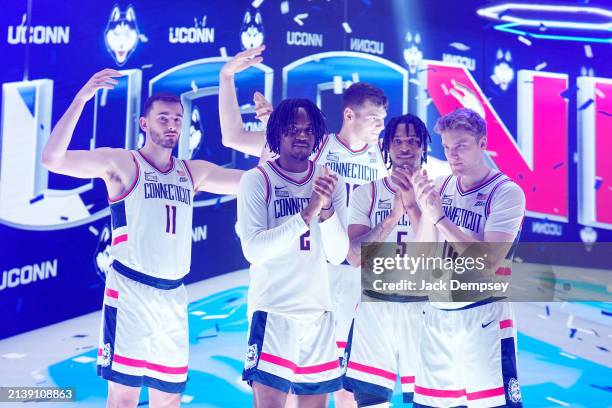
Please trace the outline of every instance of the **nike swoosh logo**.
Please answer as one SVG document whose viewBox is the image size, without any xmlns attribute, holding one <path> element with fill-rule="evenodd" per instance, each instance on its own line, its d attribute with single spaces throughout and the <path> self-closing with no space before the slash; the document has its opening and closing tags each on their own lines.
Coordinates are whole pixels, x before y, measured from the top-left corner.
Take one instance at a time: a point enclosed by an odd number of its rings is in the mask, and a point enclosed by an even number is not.
<svg viewBox="0 0 612 408">
<path fill-rule="evenodd" d="M 383 203 L 388 201 L 391 199 L 384 199 L 386 200 L 379 199 L 379 202 Z"/>
<path fill-rule="evenodd" d="M 481 324 L 482 328 L 486 328 L 487 327 L 495 321 L 495 319 L 491 321 L 485 324 L 486 323 L 483 323 Z"/>
<path fill-rule="evenodd" d="M 275 186 L 275 188 L 274 186 L 275 190 L 279 190 L 284 189 L 288 186 L 283 186 L 279 187 Z"/>
</svg>

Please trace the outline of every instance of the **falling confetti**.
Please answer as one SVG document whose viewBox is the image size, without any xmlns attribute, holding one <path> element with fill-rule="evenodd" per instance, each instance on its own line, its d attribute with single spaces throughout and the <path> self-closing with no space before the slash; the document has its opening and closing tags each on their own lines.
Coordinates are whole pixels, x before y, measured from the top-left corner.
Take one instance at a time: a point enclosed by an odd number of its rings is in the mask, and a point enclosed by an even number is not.
<svg viewBox="0 0 612 408">
<path fill-rule="evenodd" d="M 563 166 L 564 164 L 564 162 L 561 162 L 554 164 L 552 168 L 555 169 L 557 169 Z"/>
<path fill-rule="evenodd" d="M 293 19 L 298 25 L 303 26 L 304 24 L 305 23 L 301 20 L 308 18 L 309 14 L 307 13 L 302 13 L 297 15 Z"/>
<path fill-rule="evenodd" d="M 447 96 L 449 95 L 449 91 L 446 85 L 447 84 L 442 83 L 441 86 L 442 89 L 445 95 Z"/>
<path fill-rule="evenodd" d="M 226 47 L 220 47 L 219 51 L 221 56 L 223 57 L 227 57 L 227 51 Z"/>
<path fill-rule="evenodd" d="M 593 58 L 593 54 L 591 46 L 589 44 L 585 44 L 584 47 L 585 54 L 587 58 Z"/>
<path fill-rule="evenodd" d="M 523 36 L 518 36 L 518 40 L 527 45 L 527 46 L 531 46 L 532 44 L 532 42 L 530 40 Z"/>
<path fill-rule="evenodd" d="M 197 92 L 198 88 L 194 80 L 192 80 L 190 85 L 193 92 Z"/>
<path fill-rule="evenodd" d="M 142 64 L 141 69 L 148 69 L 154 66 L 152 65 L 154 64 L 146 64 L 144 65 L 143 66 Z"/>
<path fill-rule="evenodd" d="M 547 64 L 546 62 L 543 62 L 539 64 L 535 67 L 536 72 L 537 71 L 539 71 L 545 68 L 546 68 Z"/>
<path fill-rule="evenodd" d="M 358 72 L 353 72 L 351 76 L 352 78 L 353 83 L 361 82 L 360 81 L 360 77 Z"/>
<path fill-rule="evenodd" d="M 343 21 L 342 26 L 345 32 L 349 34 L 352 33 L 352 30 L 348 22 L 344 22 Z"/>
<path fill-rule="evenodd" d="M 282 3 L 281 1 L 280 8 L 281 14 L 288 14 L 289 12 L 289 2 L 287 1 L 283 1 Z"/>
<path fill-rule="evenodd" d="M 264 1 L 265 0 L 254 0 L 251 4 L 253 8 L 257 9 L 258 8 L 259 8 Z"/>
<path fill-rule="evenodd" d="M 409 82 L 414 84 L 418 86 L 421 86 L 421 82 L 414 78 L 411 78 L 409 81 Z"/>
<path fill-rule="evenodd" d="M 459 42 L 452 42 L 454 43 L 450 43 L 449 46 L 454 48 L 460 51 L 466 51 L 470 49 L 471 48 L 467 45 Z"/>
<path fill-rule="evenodd" d="M 93 226 L 89 226 L 88 230 L 94 235 L 97 236 L 99 235 L 99 231 Z"/>
</svg>

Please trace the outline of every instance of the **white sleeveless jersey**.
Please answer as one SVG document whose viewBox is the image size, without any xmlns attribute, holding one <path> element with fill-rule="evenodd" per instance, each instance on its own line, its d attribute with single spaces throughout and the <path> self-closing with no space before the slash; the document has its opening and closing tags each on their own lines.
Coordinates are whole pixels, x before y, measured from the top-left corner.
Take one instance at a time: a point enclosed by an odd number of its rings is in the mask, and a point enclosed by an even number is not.
<svg viewBox="0 0 612 408">
<path fill-rule="evenodd" d="M 351 200 L 349 214 L 349 225 L 354 224 L 366 225 L 371 229 L 373 229 L 386 218 L 391 212 L 395 198 L 396 190 L 392 185 L 388 176 L 358 187 L 354 192 Z M 397 243 L 410 242 L 414 241 L 415 235 L 410 223 L 409 218 L 405 213 L 393 230 L 386 238 L 384 242 L 393 242 Z"/>
<path fill-rule="evenodd" d="M 310 229 L 284 247 L 275 250 L 273 258 L 260 261 L 251 260 L 250 272 L 249 303 L 249 313 L 259 310 L 271 312 L 297 314 L 332 310 L 332 306 L 328 282 L 327 259 L 323 246 L 321 235 L 321 227 L 317 221 L 311 221 Z M 254 208 L 250 209 L 241 204 L 245 199 L 239 201 L 239 233 L 244 245 L 247 217 L 254 217 L 252 221 L 268 230 L 278 227 L 291 219 L 308 205 L 312 193 L 313 179 L 320 174 L 322 167 L 310 161 L 308 171 L 298 175 L 289 173 L 279 168 L 276 163 L 269 161 L 248 172 L 243 177 L 243 184 L 248 183 L 248 190 L 241 189 L 240 194 L 255 196 L 265 191 L 265 199 L 259 204 L 266 209 Z M 342 221 L 346 216 L 345 200 L 340 179 L 332 197 L 334 209 Z"/>
<path fill-rule="evenodd" d="M 110 201 L 112 228 L 112 237 L 111 256 L 120 263 L 136 271 L 159 279 L 174 280 L 181 279 L 189 272 L 191 261 L 192 222 L 194 189 L 191 175 L 184 161 L 172 157 L 172 166 L 167 172 L 161 172 L 148 162 L 140 152 L 132 152 L 137 166 L 137 176 L 130 190 L 121 197 Z"/>
<path fill-rule="evenodd" d="M 463 232 L 480 241 L 484 241 L 485 232 L 490 231 L 503 232 L 515 236 L 515 242 L 501 266 L 496 273 L 501 276 L 509 276 L 513 253 L 519 237 L 525 210 L 525 197 L 521 188 L 502 172 L 496 172 L 478 185 L 468 189 L 462 189 L 460 179 L 452 175 L 437 178 L 434 184 L 440 195 L 445 215 Z M 434 306 L 443 308 L 454 309 L 466 306 L 474 302 L 431 302 Z M 452 249 L 445 243 L 441 252 L 443 256 L 452 256 Z"/>
<path fill-rule="evenodd" d="M 341 176 L 344 180 L 347 193 L 347 207 L 353 191 L 360 185 L 385 177 L 389 175 L 388 171 L 385 165 L 380 147 L 377 143 L 365 145 L 360 149 L 353 150 L 339 139 L 336 134 L 327 134 L 323 140 L 320 148 L 312 158 L 315 163 L 326 166 Z"/>
</svg>

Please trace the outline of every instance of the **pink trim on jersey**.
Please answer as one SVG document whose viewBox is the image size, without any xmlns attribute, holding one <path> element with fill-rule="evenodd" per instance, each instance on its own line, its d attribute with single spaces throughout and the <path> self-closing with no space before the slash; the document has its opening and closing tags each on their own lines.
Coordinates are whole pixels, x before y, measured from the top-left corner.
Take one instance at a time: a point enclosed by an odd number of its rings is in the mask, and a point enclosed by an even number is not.
<svg viewBox="0 0 612 408">
<path fill-rule="evenodd" d="M 403 384 L 410 384 L 415 383 L 415 376 L 406 376 L 400 378 L 400 383 Z"/>
<path fill-rule="evenodd" d="M 265 179 L 266 183 L 266 194 L 265 198 L 267 206 L 269 204 L 270 196 L 271 183 L 265 171 L 261 166 L 257 166 L 256 168 L 261 172 Z"/>
<path fill-rule="evenodd" d="M 468 393 L 466 393 L 467 399 L 469 401 L 477 400 L 487 398 L 505 395 L 505 390 L 503 386 L 497 388 L 486 390 Z"/>
<path fill-rule="evenodd" d="M 336 360 L 326 363 L 310 366 L 303 366 L 301 367 L 292 362 L 291 361 L 268 353 L 262 352 L 259 358 L 262 361 L 264 361 L 291 369 L 295 374 L 313 374 L 331 370 L 339 368 L 339 362 Z"/>
<path fill-rule="evenodd" d="M 361 364 L 349 360 L 348 368 L 358 371 L 363 372 L 381 377 L 391 381 L 396 381 L 398 375 L 395 373 L 378 368 Z"/>
<path fill-rule="evenodd" d="M 368 213 L 369 215 L 370 220 L 371 218 L 374 207 L 376 198 L 376 184 L 377 183 L 373 182 L 371 184 L 371 203 L 370 208 Z"/>
<path fill-rule="evenodd" d="M 301 180 L 296 180 L 290 177 L 283 173 L 282 169 L 278 166 L 272 161 L 269 162 L 269 164 L 272 169 L 276 173 L 282 178 L 292 183 L 300 186 L 305 184 L 310 181 L 314 173 L 314 169 L 315 167 L 312 161 L 308 161 L 309 169 L 305 177 Z"/>
<path fill-rule="evenodd" d="M 487 219 L 491 209 L 493 199 L 493 195 L 500 186 L 508 182 L 509 182 L 513 181 L 509 179 L 505 179 L 501 181 L 495 186 L 494 186 L 489 195 L 485 209 L 485 216 Z"/>
<path fill-rule="evenodd" d="M 445 191 L 446 187 L 451 179 L 452 177 L 452 175 L 449 175 L 442 184 L 439 193 L 441 195 L 443 195 L 444 191 Z"/>
<path fill-rule="evenodd" d="M 331 138 L 328 133 L 328 135 L 326 135 L 321 143 L 317 152 L 312 160 L 312 161 L 316 163 L 319 157 L 323 151 L 326 145 L 330 139 Z"/>
<path fill-rule="evenodd" d="M 118 291 L 108 288 L 105 289 L 105 294 L 106 296 L 111 298 L 118 299 L 119 295 Z"/>
<path fill-rule="evenodd" d="M 345 341 L 336 341 L 337 348 L 341 349 L 345 349 L 347 346 L 347 342 Z"/>
<path fill-rule="evenodd" d="M 194 190 L 195 192 L 196 190 L 196 186 L 191 172 L 187 164 L 187 161 L 185 160 L 181 160 L 188 174 L 191 181 L 192 186 Z"/>
<path fill-rule="evenodd" d="M 384 177 L 386 178 L 383 178 L 383 183 L 385 186 L 391 193 L 396 194 L 397 192 L 397 190 L 393 189 L 391 185 L 388 181 L 388 177 Z"/>
<path fill-rule="evenodd" d="M 137 150 L 138 154 L 152 167 L 157 171 L 160 173 L 165 175 L 170 173 L 175 167 L 175 160 L 173 156 L 170 157 L 170 166 L 167 170 L 163 171 L 157 168 L 140 150 Z"/>
<path fill-rule="evenodd" d="M 370 145 L 366 144 L 363 147 L 356 150 L 351 149 L 350 146 L 346 145 L 336 134 L 336 139 L 341 146 L 342 146 L 350 152 L 353 153 L 361 153 L 367 150 Z"/>
<path fill-rule="evenodd" d="M 114 238 L 112 242 L 112 246 L 117 245 L 128 240 L 128 234 L 123 234 Z"/>
<path fill-rule="evenodd" d="M 466 395 L 466 389 L 456 390 L 444 390 L 422 387 L 415 384 L 415 388 L 414 392 L 421 395 L 433 397 L 444 398 L 460 398 Z"/>
<path fill-rule="evenodd" d="M 462 187 L 461 186 L 461 179 L 459 176 L 457 179 L 457 188 L 459 192 L 463 195 L 472 193 L 484 187 L 504 174 L 500 172 L 495 174 L 490 178 L 469 189 L 464 191 Z"/>
<path fill-rule="evenodd" d="M 513 321 L 512 319 L 508 319 L 506 320 L 501 320 L 499 324 L 500 325 L 500 329 L 511 328 L 509 327 L 514 327 L 513 325 Z"/>
<path fill-rule="evenodd" d="M 130 152 L 136 165 L 136 177 L 131 186 L 130 186 L 126 192 L 125 192 L 120 196 L 116 198 L 111 199 L 110 196 L 107 196 L 109 203 L 114 203 L 124 199 L 125 198 L 133 191 L 139 180 L 139 176 L 140 172 L 138 160 L 137 160 L 132 152 Z"/>
<path fill-rule="evenodd" d="M 140 360 L 122 356 L 115 353 L 112 357 L 113 363 L 116 363 L 132 367 L 140 368 L 144 368 L 162 373 L 169 374 L 185 374 L 188 370 L 188 366 L 177 367 L 173 367 L 161 365 L 150 363 L 145 360 Z M 98 349 L 98 356 L 102 355 L 102 349 Z"/>
</svg>

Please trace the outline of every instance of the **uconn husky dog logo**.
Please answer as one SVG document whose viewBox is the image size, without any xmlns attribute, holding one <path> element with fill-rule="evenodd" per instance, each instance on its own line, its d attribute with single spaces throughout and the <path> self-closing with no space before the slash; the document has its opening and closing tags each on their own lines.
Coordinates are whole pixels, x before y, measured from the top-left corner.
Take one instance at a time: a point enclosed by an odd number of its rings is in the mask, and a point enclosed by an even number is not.
<svg viewBox="0 0 612 408">
<path fill-rule="evenodd" d="M 264 43 L 264 31 L 262 17 L 259 11 L 253 9 L 247 10 L 244 16 L 243 22 L 240 34 L 242 49 L 249 49 L 257 47 Z"/>
<path fill-rule="evenodd" d="M 114 5 L 104 35 L 106 47 L 118 66 L 123 66 L 136 48 L 140 39 L 140 33 L 137 25 L 135 13 L 131 4 L 123 14 L 118 5 Z"/>
</svg>

